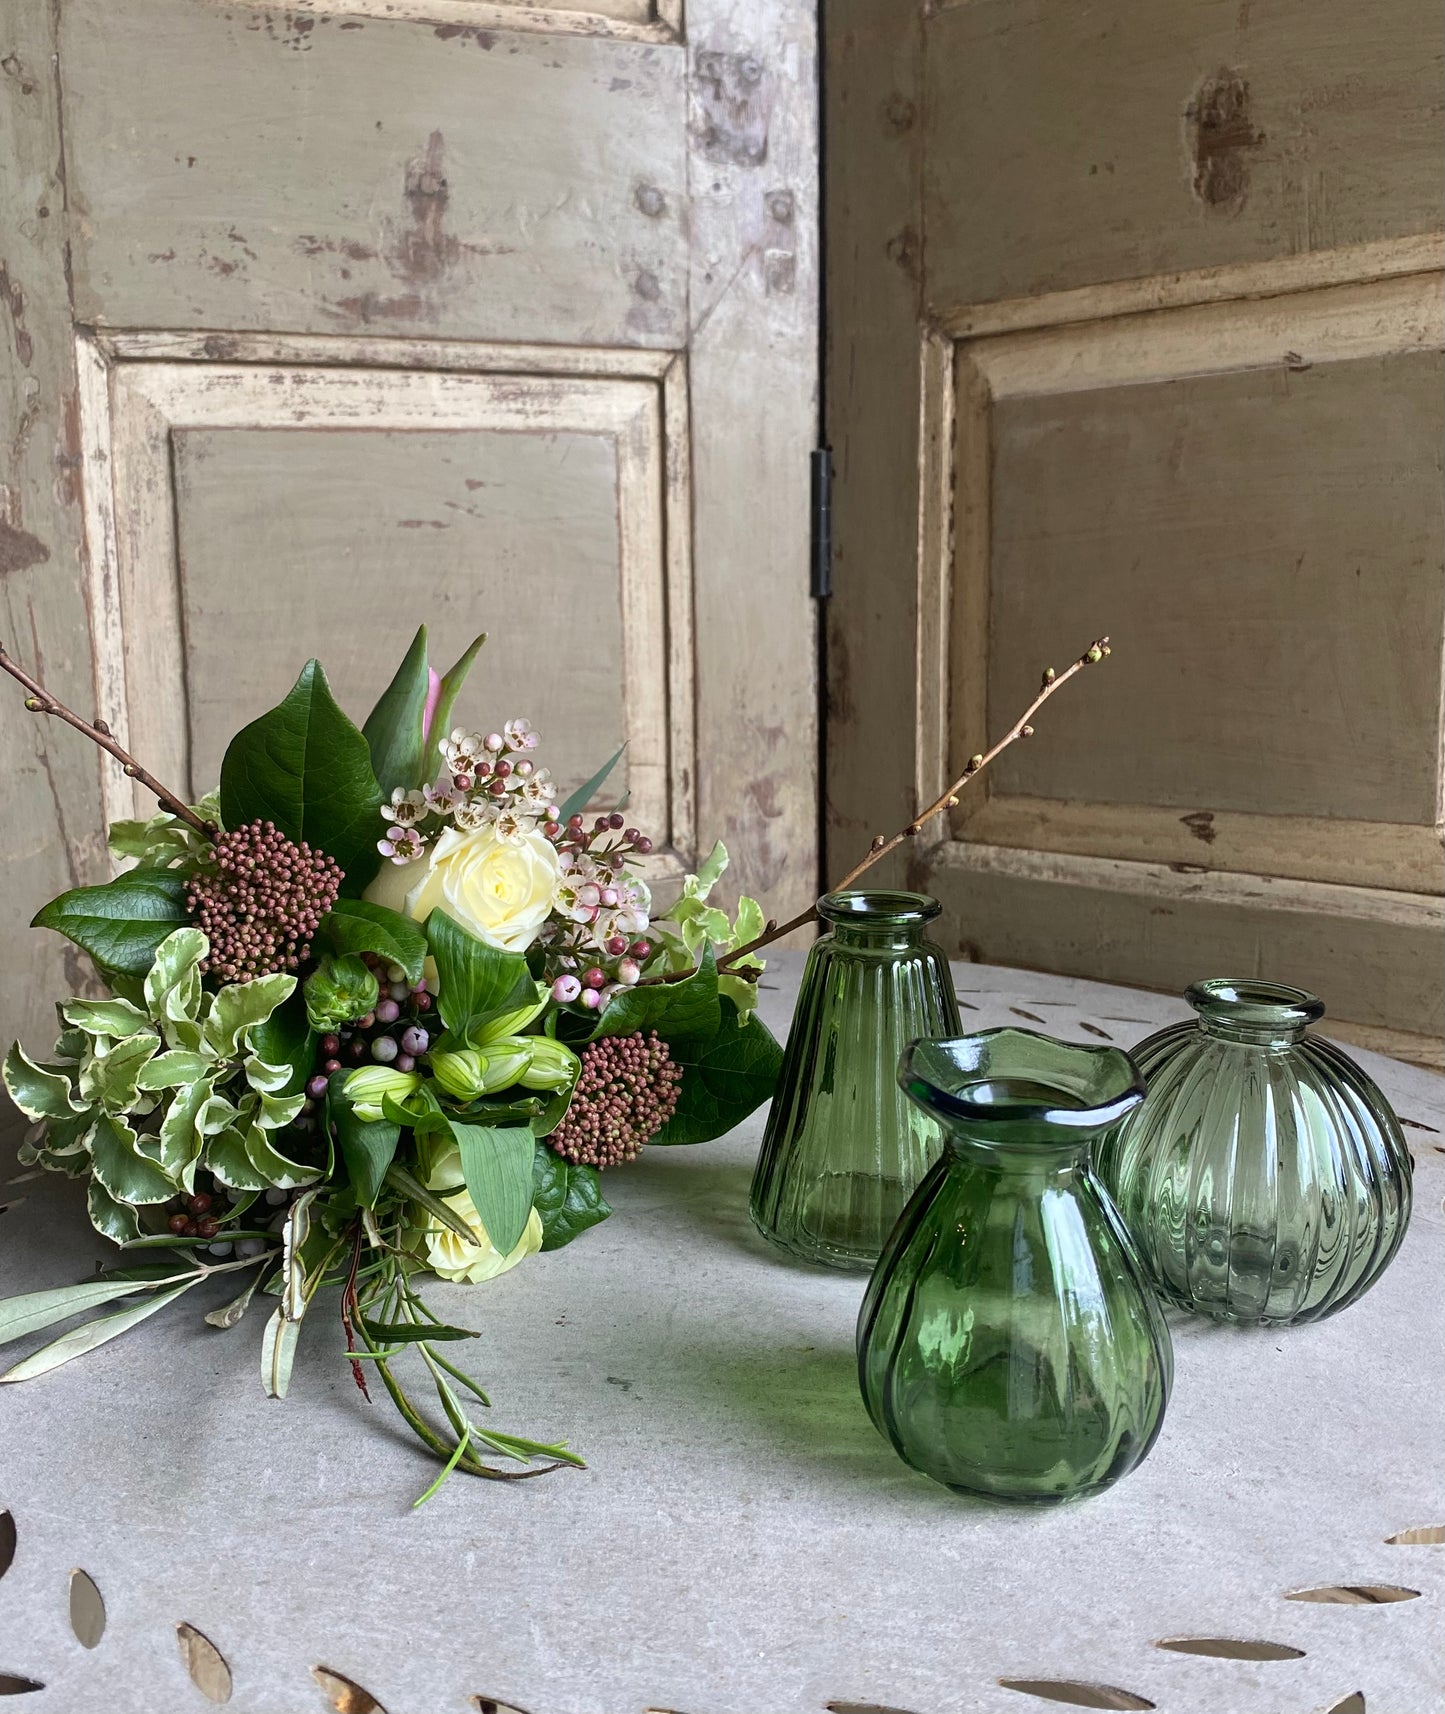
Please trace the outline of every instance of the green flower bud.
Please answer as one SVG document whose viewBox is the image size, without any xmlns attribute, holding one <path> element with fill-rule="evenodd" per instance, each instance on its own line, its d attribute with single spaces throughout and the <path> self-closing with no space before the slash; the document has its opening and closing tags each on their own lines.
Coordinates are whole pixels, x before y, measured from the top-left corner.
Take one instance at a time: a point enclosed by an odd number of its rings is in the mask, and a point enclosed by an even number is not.
<svg viewBox="0 0 1445 1714">
<path fill-rule="evenodd" d="M 304 982 L 304 993 L 309 1024 L 317 1031 L 328 1031 L 359 1018 L 375 1008 L 379 992 L 377 978 L 358 955 L 349 954 L 339 957 L 323 957 L 318 967 Z"/>
<path fill-rule="evenodd" d="M 460 1100 L 471 1100 L 514 1085 L 528 1065 L 529 1055 L 526 1043 L 518 1038 L 508 1038 L 490 1045 L 486 1053 L 476 1049 L 432 1052 L 430 1061 L 433 1077 L 445 1092 Z"/>
<path fill-rule="evenodd" d="M 382 1101 L 387 1097 L 398 1103 L 403 1103 L 421 1087 L 422 1079 L 418 1073 L 398 1071 L 386 1066 L 375 1065 L 358 1068 L 349 1074 L 343 1086 L 343 1092 L 359 1119 L 369 1122 L 380 1121 L 384 1116 Z"/>
<path fill-rule="evenodd" d="M 517 1080 L 525 1087 L 536 1090 L 559 1091 L 571 1087 L 580 1072 L 580 1062 L 576 1054 L 564 1045 L 544 1036 L 524 1038 L 530 1053 L 530 1064 Z"/>
<path fill-rule="evenodd" d="M 485 1049 L 498 1042 L 503 1038 L 520 1036 L 529 1024 L 544 1010 L 549 998 L 549 991 L 543 984 L 534 984 L 535 996 L 532 1001 L 492 1019 L 470 1038 L 472 1046 Z"/>
</svg>

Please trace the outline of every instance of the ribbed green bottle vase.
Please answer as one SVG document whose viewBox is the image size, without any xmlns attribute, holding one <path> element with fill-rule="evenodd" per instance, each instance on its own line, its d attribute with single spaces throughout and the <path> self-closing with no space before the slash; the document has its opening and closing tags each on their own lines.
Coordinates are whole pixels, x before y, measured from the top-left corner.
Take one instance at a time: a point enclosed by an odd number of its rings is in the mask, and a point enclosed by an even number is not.
<svg viewBox="0 0 1445 1714">
<path fill-rule="evenodd" d="M 1275 1325 L 1314 1322 L 1351 1304 L 1378 1279 L 1399 1248 L 1408 1223 L 1412 1193 L 1411 1161 L 1398 1121 L 1381 1091 L 1361 1068 L 1334 1044 L 1306 1033 L 1325 1013 L 1322 1003 L 1304 990 L 1254 979 L 1195 983 L 1185 994 L 1199 1018 L 1158 1031 L 1133 1051 L 1148 1086 L 1147 1100 L 1100 1143 L 1098 1166 L 1164 1297 L 1181 1308 L 1231 1323 Z"/>
<path fill-rule="evenodd" d="M 956 1034 L 961 1026 L 947 959 L 923 934 L 942 907 L 928 896 L 906 892 L 858 891 L 825 895 L 817 909 L 827 929 L 810 951 L 751 1192 L 750 1213 L 757 1230 L 782 1249 L 809 1262 L 841 1268 L 870 1269 L 903 1208 L 941 1150 L 941 1131 L 933 1119 L 904 1098 L 895 1071 L 902 1048 L 919 1036 Z"/>
<path fill-rule="evenodd" d="M 1130 1059 L 1117 1049 L 1075 1047 L 1032 1032 L 1002 1028 L 951 1041 L 918 1041 L 903 1057 L 898 1078 L 910 1097 L 946 1127 L 945 1150 L 890 1236 L 860 1311 L 857 1342 L 861 1391 L 873 1422 L 907 1463 L 953 1490 L 1008 1501 L 1049 1504 L 1098 1492 L 1130 1472 L 1150 1451 L 1161 1426 L 1172 1379 L 1172 1344 L 1157 1300 L 1127 1231 L 1089 1164 L 1090 1142 L 1143 1100 L 1144 1087 Z"/>
</svg>

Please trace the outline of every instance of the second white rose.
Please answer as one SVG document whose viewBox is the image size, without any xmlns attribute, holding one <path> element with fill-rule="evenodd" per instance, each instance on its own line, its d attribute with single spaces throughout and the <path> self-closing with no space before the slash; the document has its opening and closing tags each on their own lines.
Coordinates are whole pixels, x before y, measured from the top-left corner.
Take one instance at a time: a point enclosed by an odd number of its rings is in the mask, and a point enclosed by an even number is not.
<svg viewBox="0 0 1445 1714">
<path fill-rule="evenodd" d="M 428 850 L 424 876 L 405 893 L 405 914 L 423 923 L 435 908 L 443 908 L 462 927 L 487 944 L 508 952 L 525 953 L 551 912 L 560 876 L 557 852 L 539 830 L 502 840 L 491 823 L 470 831 L 446 828 Z M 385 864 L 378 878 L 387 894 L 395 895 L 398 870 Z M 376 901 L 398 907 L 395 896 L 378 897 Z M 409 879 L 416 872 L 409 867 L 399 873 Z M 383 891 L 374 882 L 366 896 Z"/>
</svg>

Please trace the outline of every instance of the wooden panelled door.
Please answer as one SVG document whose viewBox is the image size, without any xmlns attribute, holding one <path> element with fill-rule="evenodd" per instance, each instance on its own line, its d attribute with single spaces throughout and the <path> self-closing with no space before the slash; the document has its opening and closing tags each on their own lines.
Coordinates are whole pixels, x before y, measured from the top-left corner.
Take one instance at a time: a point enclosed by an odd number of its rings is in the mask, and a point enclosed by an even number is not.
<svg viewBox="0 0 1445 1714">
<path fill-rule="evenodd" d="M 624 739 L 629 812 L 681 866 L 721 836 L 734 854 L 730 880 L 785 916 L 813 897 L 816 876 L 814 618 L 807 585 L 808 451 L 816 438 L 816 72 L 812 0 L 556 0 L 304 0 L 290 9 L 236 0 L 6 0 L 0 22 L 0 635 L 65 701 L 103 715 L 158 776 L 196 794 L 212 786 L 228 734 L 280 697 L 309 653 L 322 656 L 344 705 L 361 719 L 423 619 L 438 661 L 490 633 L 458 717 L 490 727 L 514 712 L 530 716 L 559 779 L 580 782 Z M 6 812 L 0 1035 L 43 1028 L 52 1001 L 84 980 L 54 937 L 24 933 L 27 918 L 55 892 L 106 875 L 102 817 L 133 813 L 130 784 L 67 729 L 29 719 L 13 697 L 0 718 Z"/>
<path fill-rule="evenodd" d="M 944 900 L 950 950 L 969 957 L 1174 990 L 1196 976 L 1259 974 L 1314 989 L 1353 1039 L 1437 1060 L 1445 1010 L 1441 821 L 1442 594 L 1442 165 L 1440 15 L 1428 0 L 1198 0 L 1052 5 L 1033 0 L 840 0 L 827 11 L 828 430 L 837 455 L 835 596 L 830 617 L 830 872 L 927 802 L 1018 715 L 1048 664 L 1060 668 L 1101 632 L 1113 636 L 1113 658 L 1066 689 L 978 791 L 913 852 L 912 881 Z"/>
</svg>

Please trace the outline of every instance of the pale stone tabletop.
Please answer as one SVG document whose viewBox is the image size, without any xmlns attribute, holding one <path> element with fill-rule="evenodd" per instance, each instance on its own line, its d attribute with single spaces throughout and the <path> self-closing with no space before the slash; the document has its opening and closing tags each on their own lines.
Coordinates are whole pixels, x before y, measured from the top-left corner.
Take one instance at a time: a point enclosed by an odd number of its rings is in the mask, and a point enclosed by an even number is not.
<svg viewBox="0 0 1445 1714">
<path fill-rule="evenodd" d="M 1445 1523 L 1445 1439 L 1441 1426 L 1445 1078 L 1360 1053 L 1399 1109 L 1417 1165 L 1414 1222 L 1395 1266 L 1361 1303 L 1316 1328 L 1251 1334 L 1175 1318 L 1177 1380 L 1161 1440 L 1143 1467 L 1101 1498 L 1052 1511 L 1005 1510 L 959 1499 L 905 1468 L 870 1427 L 856 1392 L 852 1329 L 864 1281 L 784 1264 L 751 1231 L 745 1205 L 763 1114 L 718 1145 L 647 1153 L 606 1180 L 616 1217 L 565 1250 L 537 1257 L 488 1288 L 431 1287 L 437 1309 L 484 1331 L 467 1364 L 490 1388 L 496 1425 L 571 1440 L 591 1466 L 509 1486 L 456 1478 L 420 1512 L 410 1508 L 435 1468 L 353 1385 L 327 1314 L 308 1321 L 288 1402 L 261 1396 L 256 1315 L 224 1334 L 206 1327 L 191 1299 L 49 1378 L 0 1390 L 0 1506 L 14 1514 L 18 1549 L 0 1585 L 0 1671 L 45 1683 L 15 1705 L 37 1714 L 182 1714 L 210 1707 L 180 1665 L 174 1626 L 186 1620 L 215 1642 L 233 1669 L 235 1714 L 324 1714 L 330 1704 L 309 1670 L 322 1663 L 362 1685 L 389 1714 L 464 1714 L 489 1699 L 536 1714 L 815 1714 L 832 1704 L 940 1714 L 1020 1714 L 1060 1706 L 999 1685 L 999 1679 L 1072 1680 L 1118 1687 L 1170 1714 L 1437 1714 L 1445 1705 L 1445 1546 L 1388 1540 Z M 967 1028 L 1016 1023 L 1084 1041 L 1127 1044 L 1186 1011 L 1180 1002 L 1100 985 L 961 964 L 955 968 Z M 69 1182 L 45 1180 L 0 1220 L 0 1291 L 80 1279 L 104 1253 Z M 67 1621 L 67 1580 L 81 1566 L 104 1594 L 109 1627 L 93 1652 L 78 1644 Z M 1177 1636 L 1290 1645 L 1298 1658 L 1258 1661 L 1165 1652 L 1154 1644 Z M 1393 1585 L 1420 1593 L 1388 1604 L 1297 1602 L 1287 1593 L 1331 1585 Z M 764 1014 L 783 1033 L 801 960 L 778 959 L 765 979 Z"/>
</svg>

